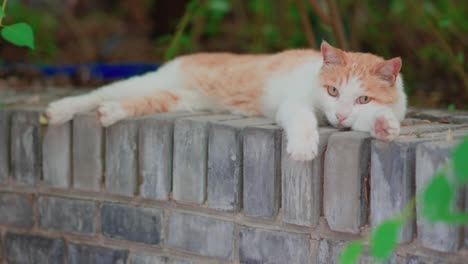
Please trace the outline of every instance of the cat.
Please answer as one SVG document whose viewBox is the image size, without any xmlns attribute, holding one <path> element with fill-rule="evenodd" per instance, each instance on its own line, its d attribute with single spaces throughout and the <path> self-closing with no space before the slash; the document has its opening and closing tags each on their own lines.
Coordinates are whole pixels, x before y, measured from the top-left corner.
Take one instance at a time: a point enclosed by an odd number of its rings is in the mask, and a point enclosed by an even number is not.
<svg viewBox="0 0 468 264">
<path fill-rule="evenodd" d="M 107 127 L 124 118 L 141 116 L 157 112 L 209 110 L 214 111 L 222 111 L 249 116 L 263 116 L 274 119 L 285 131 L 287 138 L 286 150 L 293 160 L 310 161 L 317 155 L 319 138 L 318 125 L 325 121 L 336 128 L 349 128 L 356 131 L 370 132 L 373 137 L 381 140 L 390 141 L 399 135 L 401 121 L 405 116 L 407 101 L 400 72 L 403 61 L 399 57 L 387 60 L 369 53 L 347 52 L 334 47 L 323 40 L 319 51 L 311 50 L 289 50 L 269 55 L 240 55 L 229 53 L 199 53 L 179 57 L 165 64 L 156 71 L 110 84 L 84 95 L 65 98 L 51 103 L 46 112 L 50 124 L 55 125 L 69 121 L 77 113 L 97 110 L 97 116 L 103 126 Z"/>
</svg>

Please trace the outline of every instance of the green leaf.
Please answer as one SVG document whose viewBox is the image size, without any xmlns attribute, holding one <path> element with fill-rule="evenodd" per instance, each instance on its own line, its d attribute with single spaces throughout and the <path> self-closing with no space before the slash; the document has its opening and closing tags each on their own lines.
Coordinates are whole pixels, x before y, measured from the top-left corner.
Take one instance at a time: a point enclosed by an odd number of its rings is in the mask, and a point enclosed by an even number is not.
<svg viewBox="0 0 468 264">
<path fill-rule="evenodd" d="M 385 221 L 381 224 L 377 226 L 371 236 L 370 246 L 370 250 L 373 257 L 377 259 L 383 260 L 389 257 L 396 246 L 397 241 L 398 237 L 403 221 L 400 219 L 390 219 Z"/>
<path fill-rule="evenodd" d="M 1 7 L 0 10 L 0 18 L 5 17 L 6 14 L 5 13 L 3 9 Z"/>
<path fill-rule="evenodd" d="M 453 154 L 453 162 L 455 175 L 456 179 L 463 183 L 468 182 L 468 138 L 465 138 L 459 145 L 455 147 Z"/>
<path fill-rule="evenodd" d="M 422 194 L 423 201 L 422 206 L 422 213 L 428 220 L 432 222 L 442 220 L 449 214 L 449 210 L 452 200 L 454 197 L 454 192 L 444 174 L 439 173 L 427 184 Z"/>
<path fill-rule="evenodd" d="M 2 37 L 6 40 L 18 46 L 26 46 L 32 49 L 34 49 L 34 36 L 33 32 L 31 28 L 28 24 L 24 23 L 16 23 L 16 24 L 5 26 L 2 28 L 1 33 Z"/>
<path fill-rule="evenodd" d="M 453 111 L 456 110 L 456 106 L 453 104 L 449 104 L 447 108 L 449 111 Z"/>
<path fill-rule="evenodd" d="M 359 258 L 360 255 L 362 251 L 362 246 L 360 241 L 352 241 L 347 244 L 343 249 L 340 254 L 339 260 L 339 264 L 352 264 L 356 262 Z"/>
<path fill-rule="evenodd" d="M 450 214 L 443 217 L 442 221 L 448 224 L 457 225 L 463 224 L 468 224 L 468 213 L 458 212 L 453 212 L 455 213 L 450 213 Z"/>
</svg>

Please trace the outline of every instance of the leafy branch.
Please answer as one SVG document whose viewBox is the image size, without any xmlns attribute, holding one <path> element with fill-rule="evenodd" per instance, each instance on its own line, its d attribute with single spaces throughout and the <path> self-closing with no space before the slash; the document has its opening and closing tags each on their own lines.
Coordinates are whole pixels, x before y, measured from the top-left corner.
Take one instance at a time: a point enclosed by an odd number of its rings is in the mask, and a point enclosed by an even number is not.
<svg viewBox="0 0 468 264">
<path fill-rule="evenodd" d="M 417 201 L 421 204 L 421 216 L 431 223 L 462 224 L 468 224 L 468 213 L 453 210 L 451 206 L 455 198 L 455 194 L 460 185 L 468 183 L 468 163 L 465 161 L 468 156 L 468 138 L 465 138 L 454 150 L 452 154 L 453 157 L 449 164 L 440 169 L 423 189 Z M 390 256 L 397 246 L 398 236 L 403 225 L 414 217 L 414 212 L 416 208 L 416 198 L 412 198 L 400 215 L 386 220 L 377 226 L 375 228 L 367 240 L 370 247 L 370 252 L 373 258 L 379 261 L 384 261 Z M 342 251 L 339 258 L 339 264 L 352 264 L 359 260 L 363 247 L 363 243 L 359 239 L 348 243 Z M 453 168 L 455 179 L 451 182 L 448 176 L 450 167 Z"/>
<path fill-rule="evenodd" d="M 31 27 L 27 23 L 21 22 L 9 25 L 3 25 L 3 18 L 7 15 L 5 14 L 7 4 L 7 0 L 3 0 L 2 9 L 0 9 L 0 25 L 1 29 L 0 33 L 3 38 L 8 41 L 18 46 L 26 46 L 30 48 L 30 49 L 34 49 L 34 35 Z"/>
</svg>

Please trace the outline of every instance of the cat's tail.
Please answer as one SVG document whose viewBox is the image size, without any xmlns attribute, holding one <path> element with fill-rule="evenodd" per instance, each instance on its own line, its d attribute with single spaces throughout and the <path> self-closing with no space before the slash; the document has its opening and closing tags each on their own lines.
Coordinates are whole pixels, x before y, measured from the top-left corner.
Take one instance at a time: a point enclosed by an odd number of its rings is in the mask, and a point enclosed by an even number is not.
<svg viewBox="0 0 468 264">
<path fill-rule="evenodd" d="M 55 125 L 61 124 L 71 120 L 76 113 L 89 112 L 97 109 L 102 103 L 106 102 L 121 101 L 133 98 L 138 98 L 156 94 L 159 91 L 176 89 L 183 85 L 183 81 L 181 78 L 179 63 L 176 59 L 164 65 L 155 72 L 151 72 L 141 76 L 134 77 L 107 85 L 89 93 L 84 95 L 68 97 L 50 103 L 46 111 L 46 115 L 50 124 Z"/>
</svg>

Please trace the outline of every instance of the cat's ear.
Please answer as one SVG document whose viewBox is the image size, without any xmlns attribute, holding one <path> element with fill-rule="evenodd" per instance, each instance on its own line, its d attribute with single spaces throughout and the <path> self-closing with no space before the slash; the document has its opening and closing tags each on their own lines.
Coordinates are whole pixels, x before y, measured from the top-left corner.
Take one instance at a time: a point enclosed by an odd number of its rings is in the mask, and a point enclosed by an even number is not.
<svg viewBox="0 0 468 264">
<path fill-rule="evenodd" d="M 374 71 L 377 76 L 391 85 L 393 85 L 401 69 L 402 65 L 402 61 L 400 57 L 397 57 L 392 59 L 384 61 L 380 63 L 375 67 Z"/>
<path fill-rule="evenodd" d="M 344 51 L 341 50 L 333 47 L 329 43 L 324 40 L 323 40 L 320 47 L 324 63 L 324 64 L 329 65 L 344 65 L 346 64 L 345 55 Z"/>
</svg>

